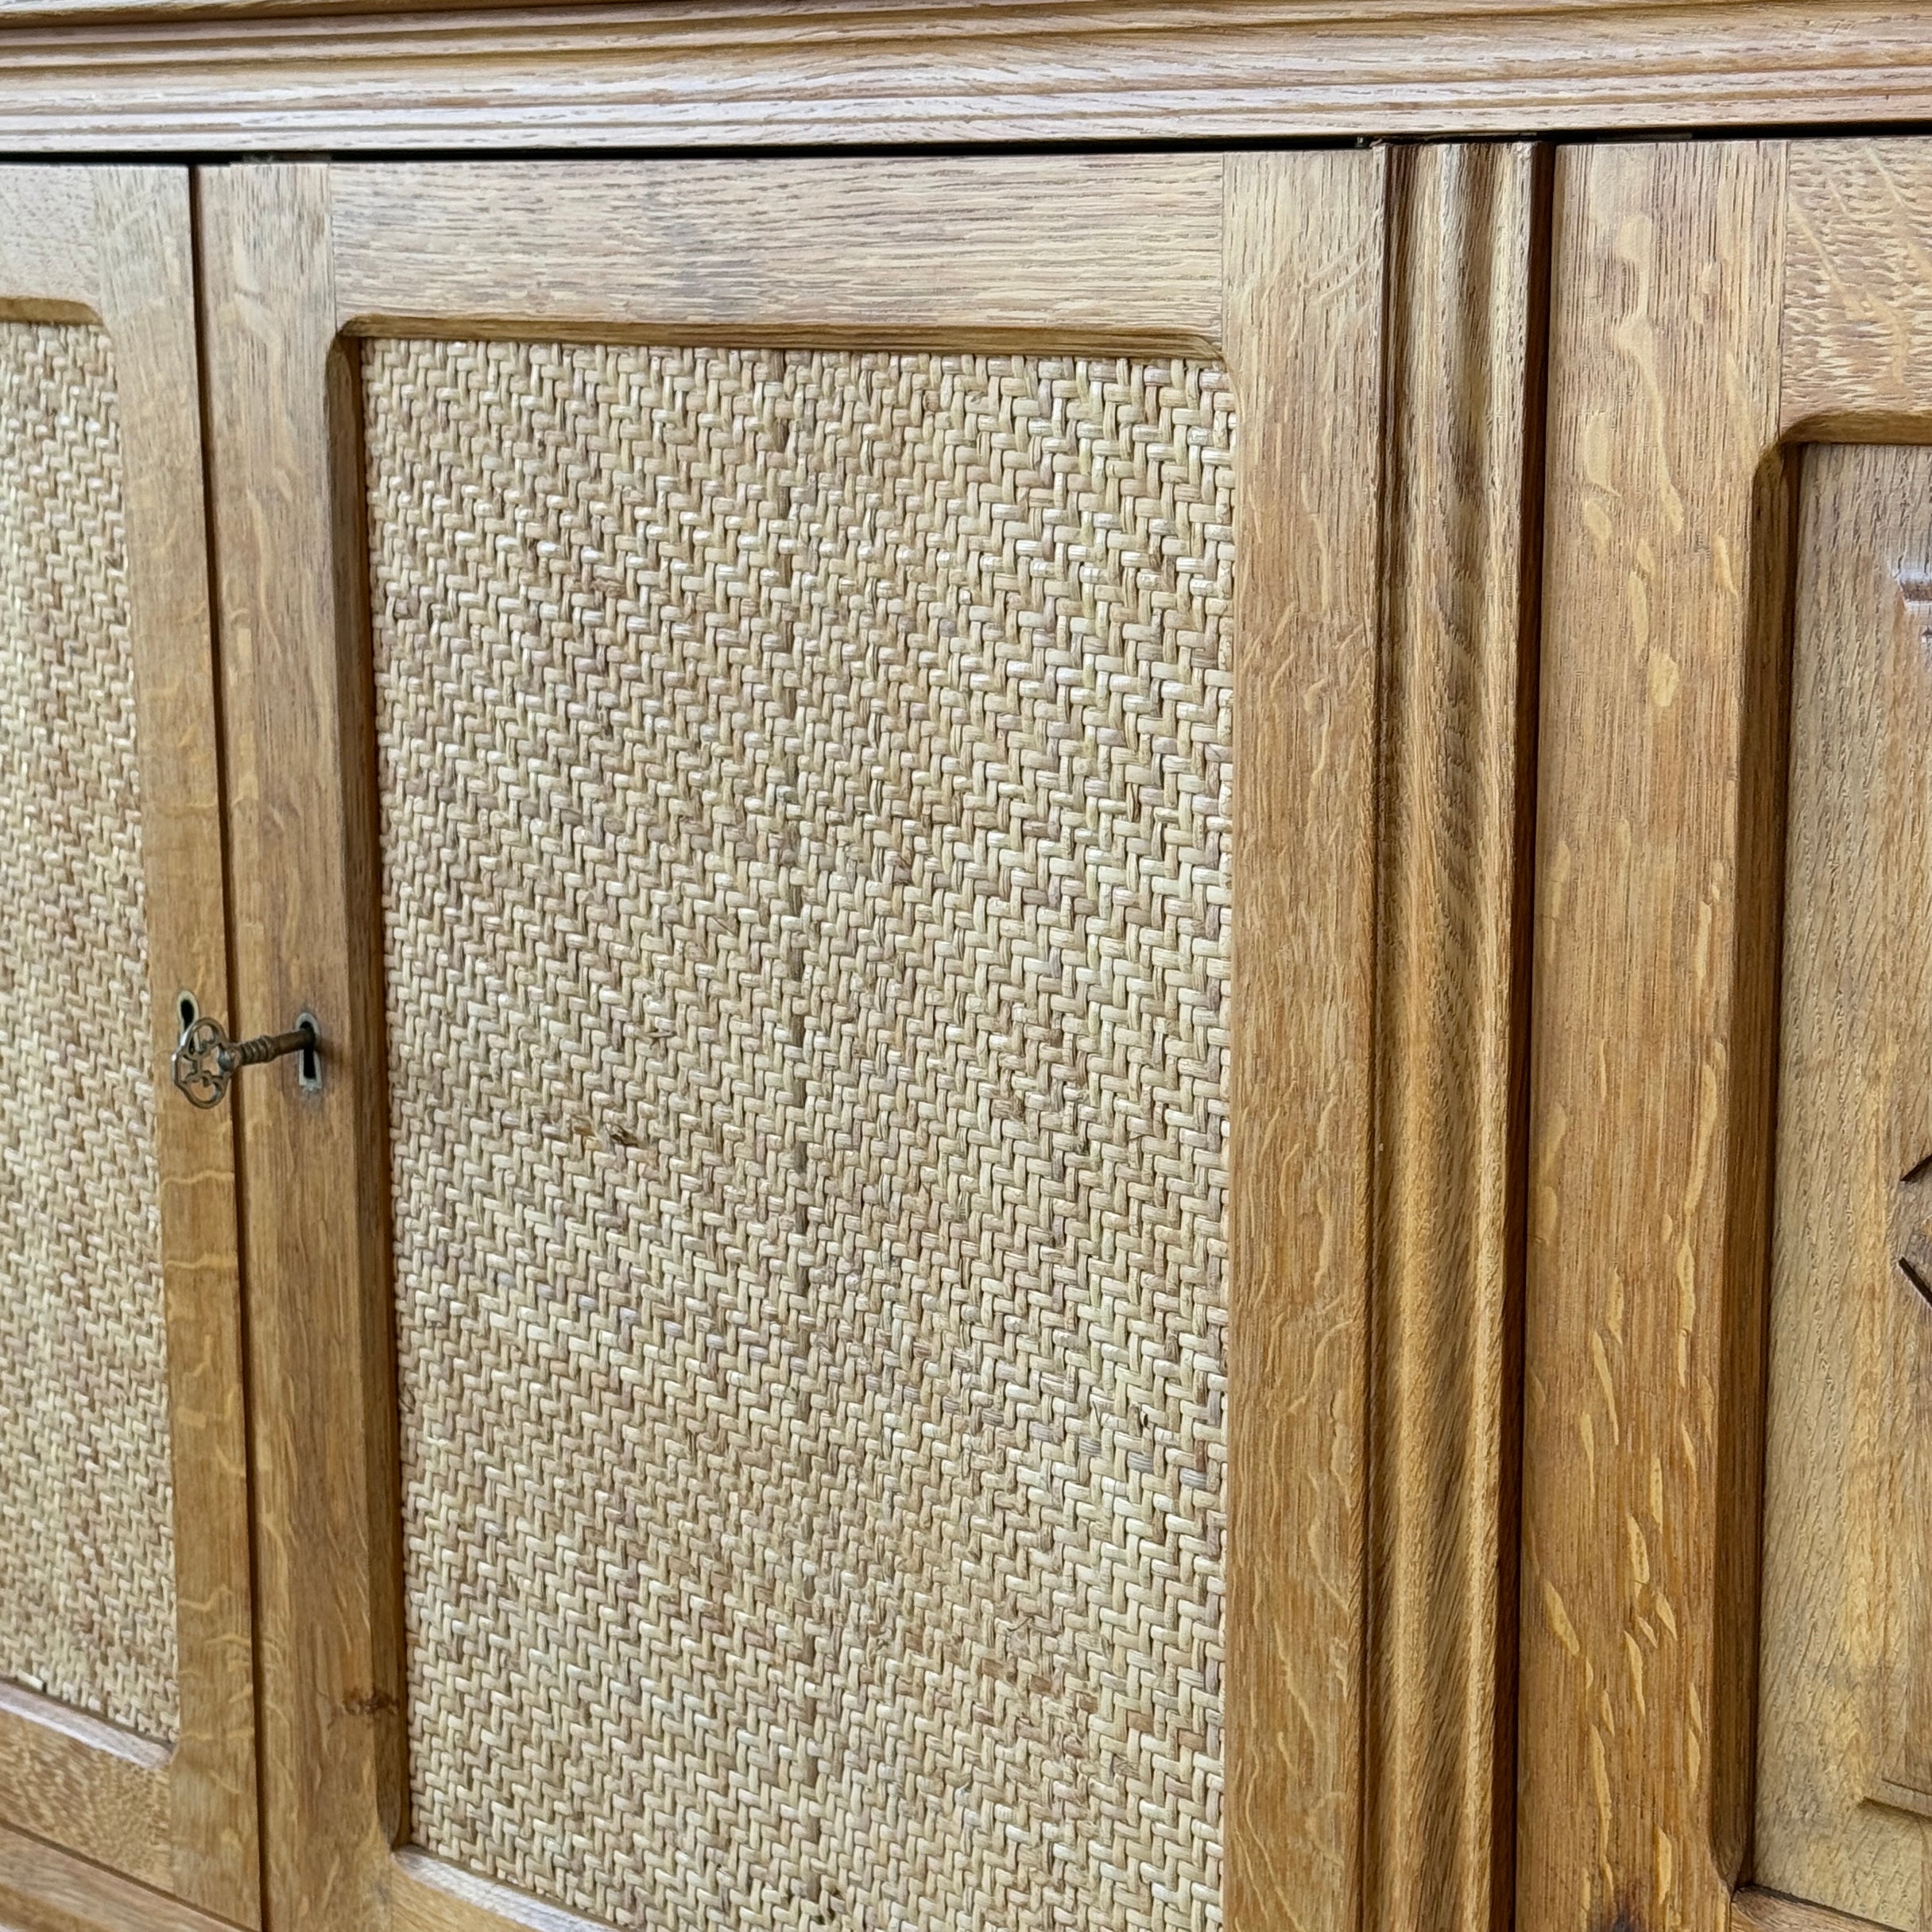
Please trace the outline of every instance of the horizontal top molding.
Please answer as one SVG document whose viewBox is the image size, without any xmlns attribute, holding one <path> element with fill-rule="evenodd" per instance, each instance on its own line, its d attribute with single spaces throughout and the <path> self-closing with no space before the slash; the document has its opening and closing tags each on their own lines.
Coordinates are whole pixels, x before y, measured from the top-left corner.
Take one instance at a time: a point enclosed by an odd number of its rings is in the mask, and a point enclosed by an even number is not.
<svg viewBox="0 0 1932 1932">
<path fill-rule="evenodd" d="M 1453 8 L 1418 0 L 962 0 L 951 7 L 896 0 L 670 0 L 657 5 L 520 4 L 408 11 L 364 0 L 0 0 L 0 147 L 14 151 L 424 149 L 1306 138 L 1932 120 L 1932 0 L 1881 5 L 1874 0 L 1465 0 Z"/>
</svg>

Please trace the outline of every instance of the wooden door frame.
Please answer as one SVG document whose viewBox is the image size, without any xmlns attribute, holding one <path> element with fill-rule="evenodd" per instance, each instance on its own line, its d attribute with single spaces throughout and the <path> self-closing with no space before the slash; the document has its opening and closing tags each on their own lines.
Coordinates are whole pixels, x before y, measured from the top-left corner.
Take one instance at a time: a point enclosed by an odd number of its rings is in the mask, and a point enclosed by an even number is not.
<svg viewBox="0 0 1932 1932">
<path fill-rule="evenodd" d="M 1531 1208 L 1527 1273 L 1518 1915 L 1525 1932 L 1618 1925 L 1635 1932 L 1828 1932 L 1858 1922 L 1750 1887 L 1766 1364 L 1797 453 L 1814 442 L 1932 442 L 1932 288 L 1922 269 L 1932 178 L 1922 141 L 1832 139 L 1601 146 L 1558 151 L 1555 215 L 1530 1139 Z"/>
<path fill-rule="evenodd" d="M 143 865 L 147 912 L 172 1474 L 181 1731 L 171 1746 L 157 1744 L 11 1685 L 0 1685 L 0 1903 L 84 1909 L 107 1927 L 203 1924 L 199 1911 L 174 1908 L 147 1887 L 240 1926 L 258 1923 L 252 1640 L 234 1138 L 226 1114 L 190 1108 L 166 1078 L 184 989 L 213 1015 L 227 1012 L 227 966 L 215 699 L 203 490 L 188 174 L 183 168 L 0 168 L 0 317 L 97 324 L 110 337 L 124 470 L 123 501 L 141 755 Z"/>
<path fill-rule="evenodd" d="M 384 1066 L 358 338 L 379 334 L 1220 354 L 1237 388 L 1237 648 L 1228 1922 L 1237 1932 L 1382 1918 L 1488 1932 L 1503 1907 L 1528 676 L 1542 168 L 1526 147 L 1215 155 L 236 166 L 202 171 L 199 196 L 234 873 L 238 1026 L 281 1025 L 306 1008 L 323 1032 L 323 1090 L 243 1096 L 268 1900 L 282 1932 L 580 1928 L 587 1922 L 436 1864 L 408 1845 Z"/>
</svg>

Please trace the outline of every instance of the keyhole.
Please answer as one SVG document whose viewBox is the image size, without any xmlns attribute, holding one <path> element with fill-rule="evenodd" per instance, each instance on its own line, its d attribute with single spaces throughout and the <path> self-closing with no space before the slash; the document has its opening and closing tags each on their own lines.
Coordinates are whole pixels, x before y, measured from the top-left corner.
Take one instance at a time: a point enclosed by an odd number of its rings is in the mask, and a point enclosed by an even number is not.
<svg viewBox="0 0 1932 1932">
<path fill-rule="evenodd" d="M 319 1092 L 322 1083 L 319 1051 L 313 1042 L 319 1035 L 319 1029 L 313 1015 L 305 1010 L 298 1016 L 297 1027 L 308 1028 L 312 1043 L 300 1048 L 298 1061 L 298 1088 L 303 1091 Z"/>
<path fill-rule="evenodd" d="M 1907 1251 L 1896 1257 L 1897 1265 L 1910 1284 L 1929 1305 L 1932 1305 L 1932 1245 L 1922 1227 L 1911 1234 L 1907 1244 Z M 1932 1175 L 1932 1155 L 1918 1160 L 1901 1179 L 1900 1187 L 1918 1188 Z"/>
<path fill-rule="evenodd" d="M 178 1009 L 180 1021 L 180 1031 L 184 1035 L 195 1024 L 199 1016 L 198 1005 L 192 995 L 184 991 L 179 997 Z"/>
</svg>

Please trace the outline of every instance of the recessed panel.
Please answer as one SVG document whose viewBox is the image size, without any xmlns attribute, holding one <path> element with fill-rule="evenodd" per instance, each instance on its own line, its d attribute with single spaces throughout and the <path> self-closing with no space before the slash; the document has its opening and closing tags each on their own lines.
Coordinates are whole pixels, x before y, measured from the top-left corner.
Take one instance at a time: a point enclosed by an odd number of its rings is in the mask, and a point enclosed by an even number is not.
<svg viewBox="0 0 1932 1932">
<path fill-rule="evenodd" d="M 0 1676 L 159 1740 L 172 1739 L 179 1725 L 172 1519 L 157 1158 L 135 697 L 117 404 L 106 335 L 90 327 L 0 323 Z"/>
<path fill-rule="evenodd" d="M 1922 1925 L 1932 1880 L 1932 964 L 1922 937 L 1932 920 L 1932 449 L 1819 447 L 1806 453 L 1795 639 L 1768 1422 L 1755 1878 L 1761 1884 L 1907 1932 Z"/>
<path fill-rule="evenodd" d="M 405 1528 L 411 1836 L 431 1854 L 616 1926 L 1210 1927 L 1220 1917 L 1233 436 L 1226 377 L 1206 362 L 381 342 L 365 348 Z"/>
</svg>

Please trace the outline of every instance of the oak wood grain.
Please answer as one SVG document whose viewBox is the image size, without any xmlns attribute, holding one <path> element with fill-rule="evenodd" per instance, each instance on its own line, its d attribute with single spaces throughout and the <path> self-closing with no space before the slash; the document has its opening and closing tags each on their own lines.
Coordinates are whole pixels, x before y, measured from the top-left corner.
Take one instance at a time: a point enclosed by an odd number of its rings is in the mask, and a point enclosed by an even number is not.
<svg viewBox="0 0 1932 1932">
<path fill-rule="evenodd" d="M 1375 854 L 1375 743 L 1386 155 L 1372 151 L 1230 157 L 1228 165 L 1227 357 L 1238 403 L 1229 1378 L 1229 1567 L 1226 1631 L 1227 1828 L 1225 1913 L 1230 1932 L 1352 1925 L 1359 1914 Z"/>
<path fill-rule="evenodd" d="M 1767 1887 L 1895 1926 L 1921 1924 L 1932 1880 L 1932 1822 L 1882 1804 L 1887 1764 L 1887 1667 L 1895 1613 L 1915 1607 L 1925 1518 L 1914 1504 L 1915 1392 L 1926 1381 L 1928 1311 L 1897 1266 L 1892 1215 L 1899 1177 L 1924 1154 L 1923 963 L 1909 935 L 1924 914 L 1926 823 L 1923 732 L 1932 704 L 1922 645 L 1900 637 L 1900 566 L 1932 563 L 1932 451 L 1823 447 L 1806 457 L 1794 648 L 1789 847 L 1766 1456 L 1762 1694 L 1753 1875 Z"/>
<path fill-rule="evenodd" d="M 180 1729 L 170 1754 L 12 1691 L 0 1698 L 0 1816 L 245 1926 L 258 1917 L 247 1501 L 233 1131 L 225 1113 L 199 1113 L 173 1094 L 165 1078 L 184 989 L 211 1013 L 226 1011 L 226 938 L 187 174 L 180 168 L 0 168 L 0 309 L 51 319 L 81 314 L 97 319 L 111 339 L 123 464 L 122 498 L 136 701 L 153 1067 L 172 1473 Z"/>
<path fill-rule="evenodd" d="M 226 1922 L 25 1833 L 0 1826 L 0 1924 L 12 1932 L 230 1932 Z"/>
<path fill-rule="evenodd" d="M 474 6 L 450 12 L 342 6 L 311 14 L 276 6 L 22 0 L 0 41 L 0 144 L 15 152 L 126 150 L 168 145 L 255 152 L 443 149 L 513 144 L 565 148 L 1041 141 L 1298 138 L 1904 121 L 1932 115 L 1932 34 L 1916 1 L 1563 0 L 1563 4 L 1333 0 L 1027 0 L 943 9 L 901 0 L 691 0 L 679 4 Z"/>
<path fill-rule="evenodd" d="M 1756 1483 L 1779 869 L 1787 478 L 1775 458 L 1784 150 L 1777 142 L 1566 149 L 1558 160 L 1551 322 L 1527 1266 L 1518 1922 L 1539 1932 L 1713 1927 L 1722 1922 L 1746 1852 L 1755 1667 Z"/>
<path fill-rule="evenodd" d="M 552 164 L 539 172 L 459 163 L 342 166 L 333 172 L 332 250 L 338 323 L 368 333 L 474 332 L 641 334 L 663 343 L 697 334 L 822 340 L 968 343 L 983 350 L 1016 337 L 1071 345 L 1209 350 L 1221 337 L 1222 168 L 1216 155 L 939 159 L 910 155 L 889 159 Z"/>
<path fill-rule="evenodd" d="M 1420 308 L 1404 363 L 1411 504 L 1434 505 L 1404 556 L 1404 739 L 1427 775 L 1384 835 L 1377 724 L 1383 678 L 1388 157 L 1380 153 L 786 165 L 749 161 L 669 172 L 652 163 L 532 166 L 505 192 L 500 174 L 449 165 L 210 170 L 203 178 L 213 457 L 237 875 L 237 1009 L 250 1028 L 310 1005 L 323 1018 L 326 1090 L 319 1104 L 272 1084 L 244 1096 L 272 1914 L 281 1924 L 356 1930 L 575 1924 L 406 1847 L 397 1698 L 393 1405 L 353 345 L 339 331 L 402 327 L 864 340 L 1150 340 L 1225 355 L 1240 424 L 1227 1922 L 1240 1930 L 1350 1922 L 1365 1895 L 1366 1597 L 1379 866 L 1384 845 L 1400 865 L 1407 1026 L 1458 1028 L 1392 1116 L 1388 1256 L 1409 1268 L 1416 1291 L 1388 1318 L 1389 1359 L 1427 1381 L 1442 1322 L 1455 1345 L 1432 1385 L 1434 1426 L 1467 1446 L 1468 1496 L 1427 1500 L 1420 1440 L 1392 1491 L 1437 1538 L 1404 1572 L 1402 1657 L 1380 1687 L 1389 1749 L 1407 1755 L 1404 1802 L 1452 1761 L 1462 1781 L 1454 1825 L 1409 1853 L 1406 1899 L 1450 1900 L 1462 1925 L 1493 1918 L 1498 1662 L 1507 1623 L 1494 1605 L 1508 1506 L 1506 1329 L 1525 743 L 1526 401 L 1536 193 L 1527 153 L 1417 163 L 1413 292 Z M 1430 1243 L 1449 1241 L 1472 1332 L 1419 1305 Z M 1481 928 L 1446 1001 L 1425 1011 L 1431 953 Z M 1450 333 L 1444 362 L 1425 339 L 1451 307 L 1480 293 L 1485 319 Z M 1075 219 L 1103 184 L 1121 207 Z M 1446 576 L 1460 602 L 1442 613 L 1429 586 Z"/>
<path fill-rule="evenodd" d="M 177 1524 L 175 1563 L 181 1659 L 181 1727 L 169 1773 L 172 1889 L 185 1899 L 242 1925 L 259 1918 L 247 1470 L 233 1121 L 226 1112 L 189 1107 L 164 1080 L 185 989 L 207 1012 L 228 1013 L 227 937 L 212 630 L 207 556 L 188 188 L 185 170 L 104 168 L 91 171 L 103 318 L 113 339 L 126 482 L 124 506 L 144 782 L 141 838 L 149 932 L 149 1003 L 164 1123 L 158 1140 L 168 1345 L 169 1427 Z"/>
<path fill-rule="evenodd" d="M 1932 149 L 1922 140 L 1899 139 L 1803 141 L 1791 147 L 1780 418 L 1787 433 L 1817 439 L 1922 441 L 1932 420 Z"/>
<path fill-rule="evenodd" d="M 211 169 L 200 176 L 203 296 L 210 419 L 223 427 L 211 464 L 229 775 L 235 1032 L 280 1029 L 306 1009 L 321 1034 L 321 1091 L 304 1094 L 288 1066 L 237 1092 L 243 1154 L 253 1447 L 257 1485 L 257 1593 L 267 1911 L 277 1926 L 344 1931 L 380 1922 L 389 1838 L 401 1828 L 399 1528 L 389 1341 L 379 989 L 369 874 L 366 594 L 356 517 L 340 518 L 338 493 L 361 488 L 331 292 L 326 166 Z"/>
<path fill-rule="evenodd" d="M 1529 147 L 1440 146 L 1397 155 L 1392 205 L 1380 939 L 1377 1038 L 1377 1296 L 1373 1362 L 1367 1923 L 1478 1932 L 1507 1921 L 1514 1791 L 1513 1679 L 1524 1108 L 1541 424 L 1539 403 L 1548 158 Z"/>
<path fill-rule="evenodd" d="M 0 212 L 0 319 L 98 321 L 102 288 L 93 188 L 85 171 L 71 167 L 21 165 L 6 170 L 4 212 Z"/>
<path fill-rule="evenodd" d="M 1866 1932 L 1871 1922 L 1759 1887 L 1745 1887 L 1733 1895 L 1729 1921 L 1730 1932 Z"/>
<path fill-rule="evenodd" d="M 1932 962 L 1911 939 L 1932 912 L 1932 470 L 1924 451 L 1880 451 L 1880 495 L 1898 520 L 1864 559 L 1891 580 L 1880 641 L 1885 696 L 1877 738 L 1884 771 L 1882 876 L 1867 885 L 1883 919 L 1884 1038 L 1877 1065 L 1884 1081 L 1885 1129 L 1880 1181 L 1890 1210 L 1883 1270 L 1864 1285 L 1868 1346 L 1876 1349 L 1867 1376 L 1872 1406 L 1860 1421 L 1872 1440 L 1879 1484 L 1867 1525 L 1880 1659 L 1872 1735 L 1869 1796 L 1932 1817 L 1932 1542 L 1924 1531 L 1932 1514 Z"/>
<path fill-rule="evenodd" d="M 168 1748 L 7 1682 L 0 1682 L 0 1791 L 5 1795 L 6 1823 L 78 1850 L 147 1884 L 166 1888 L 170 1882 Z"/>
</svg>

